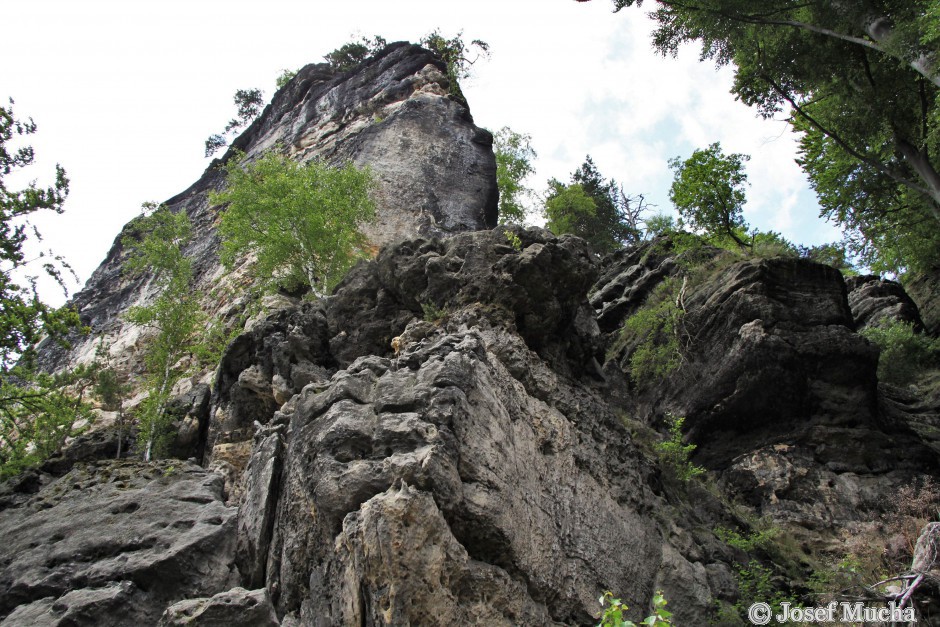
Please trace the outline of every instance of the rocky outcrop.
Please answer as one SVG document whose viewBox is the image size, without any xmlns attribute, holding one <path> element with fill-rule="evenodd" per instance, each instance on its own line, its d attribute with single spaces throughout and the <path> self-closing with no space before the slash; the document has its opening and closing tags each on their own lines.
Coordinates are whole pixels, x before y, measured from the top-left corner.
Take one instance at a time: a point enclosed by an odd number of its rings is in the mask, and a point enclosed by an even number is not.
<svg viewBox="0 0 940 627">
<path fill-rule="evenodd" d="M 237 578 L 234 562 L 236 509 L 224 506 L 221 477 L 194 465 L 178 461 L 155 464 L 105 461 L 79 465 L 60 478 L 33 475 L 35 480 L 5 485 L 0 497 L 0 535 L 3 539 L 0 561 L 0 615 L 3 625 L 104 625 L 155 624 L 169 603 L 193 596 L 214 594 L 230 588 Z"/>
<path fill-rule="evenodd" d="M 426 50 L 408 43 L 392 44 L 352 70 L 337 73 L 326 64 L 307 65 L 275 95 L 258 119 L 236 140 L 222 161 L 231 158 L 237 149 L 251 159 L 270 149 L 282 150 L 299 160 L 322 159 L 332 162 L 350 161 L 371 168 L 376 178 L 377 221 L 364 229 L 374 245 L 420 236 L 445 236 L 464 231 L 490 228 L 495 225 L 497 206 L 494 158 L 490 133 L 475 126 L 466 105 L 450 96 L 445 64 Z M 154 296 L 149 275 L 133 277 L 124 272 L 125 253 L 119 236 L 99 267 L 73 301 L 91 332 L 87 338 L 79 338 L 70 352 L 50 343 L 41 351 L 40 363 L 49 370 L 92 359 L 102 342 L 108 343 L 112 365 L 126 373 L 140 374 L 146 332 L 125 323 L 122 316 L 129 306 L 145 303 Z M 192 187 L 165 202 L 174 212 L 185 212 L 193 223 L 193 237 L 186 253 L 193 261 L 197 291 L 205 294 L 204 312 L 225 319 L 243 308 L 245 287 L 242 273 L 226 274 L 220 266 L 216 230 L 217 208 L 208 205 L 207 194 L 224 183 L 216 160 Z"/>
<path fill-rule="evenodd" d="M 848 300 L 857 330 L 893 321 L 905 322 L 913 325 L 916 330 L 922 330 L 923 326 L 917 306 L 899 283 L 872 275 L 849 277 L 846 281 L 848 292 Z"/>
</svg>

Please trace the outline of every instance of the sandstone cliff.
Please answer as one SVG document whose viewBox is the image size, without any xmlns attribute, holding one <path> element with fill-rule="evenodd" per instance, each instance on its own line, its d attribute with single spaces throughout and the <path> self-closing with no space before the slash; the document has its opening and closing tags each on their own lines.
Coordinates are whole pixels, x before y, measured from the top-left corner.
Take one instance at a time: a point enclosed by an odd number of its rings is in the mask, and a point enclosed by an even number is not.
<svg viewBox="0 0 940 627">
<path fill-rule="evenodd" d="M 654 590 L 664 590 L 677 625 L 732 624 L 733 605 L 758 600 L 741 573 L 768 569 L 768 585 L 800 595 L 826 559 L 848 554 L 857 538 L 879 538 L 897 493 L 940 473 L 937 457 L 940 401 L 918 388 L 888 387 L 877 380 L 878 349 L 857 332 L 880 318 L 920 322 L 917 308 L 899 285 L 868 276 L 846 282 L 835 269 L 798 258 L 748 259 L 701 247 L 695 279 L 682 283 L 683 343 L 680 365 L 651 383 L 632 376 L 630 356 L 636 345 L 619 330 L 665 280 L 687 272 L 691 254 L 660 238 L 598 258 L 581 239 L 511 226 L 517 245 L 493 224 L 493 173 L 488 134 L 474 127 L 464 106 L 448 98 L 440 65 L 422 49 L 398 43 L 349 73 L 333 74 L 320 65 L 304 68 L 235 144 L 250 154 L 281 143 L 300 157 L 352 158 L 382 171 L 384 228 L 392 241 L 349 273 L 331 296 L 314 302 L 283 302 L 228 344 L 217 370 L 179 392 L 180 437 L 174 458 L 152 464 L 114 459 L 113 439 L 106 429 L 78 438 L 59 458 L 0 487 L 0 617 L 3 625 L 256 625 L 595 624 L 602 590 L 612 590 L 628 604 L 633 621 L 645 616 Z M 109 333 L 133 370 L 136 335 L 119 318 L 125 307 L 148 297 L 147 279 L 128 281 L 120 272 L 123 251 L 117 243 L 76 302 L 97 333 Z M 206 191 L 220 182 L 214 169 L 169 204 L 190 214 L 199 232 L 191 248 L 203 287 L 234 280 L 219 268 Z M 684 415 L 696 463 L 708 468 L 707 480 L 682 481 L 656 451 L 669 415 Z M 730 541 L 722 529 L 748 534 L 770 524 L 779 536 L 775 542 Z M 70 355 L 48 350 L 48 365 L 72 363 L 90 350 L 87 344 Z M 213 306 L 224 313 L 238 306 L 237 293 Z"/>
</svg>

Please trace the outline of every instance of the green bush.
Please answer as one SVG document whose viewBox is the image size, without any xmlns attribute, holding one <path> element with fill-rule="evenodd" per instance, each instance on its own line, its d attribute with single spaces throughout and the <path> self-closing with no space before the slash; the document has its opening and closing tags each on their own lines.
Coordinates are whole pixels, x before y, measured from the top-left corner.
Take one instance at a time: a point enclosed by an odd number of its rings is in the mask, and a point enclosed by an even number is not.
<svg viewBox="0 0 940 627">
<path fill-rule="evenodd" d="M 609 590 L 598 600 L 604 609 L 601 617 L 601 621 L 597 627 L 637 627 L 636 623 L 625 619 L 623 615 L 628 608 L 619 598 L 615 598 Z M 670 627 L 674 624 L 671 621 L 672 613 L 666 610 L 667 601 L 661 591 L 657 591 L 653 598 L 653 614 L 645 618 L 641 624 L 650 627 Z"/>
<path fill-rule="evenodd" d="M 659 444 L 657 448 L 661 459 L 680 481 L 686 483 L 706 472 L 705 468 L 695 465 L 689 459 L 697 446 L 693 444 L 684 444 L 682 430 L 685 418 L 667 414 L 670 437 L 665 441 Z"/>
<path fill-rule="evenodd" d="M 936 363 L 937 352 L 940 348 L 938 341 L 924 334 L 916 332 L 911 323 L 896 320 L 867 328 L 860 333 L 881 349 L 878 365 L 878 380 L 898 385 L 911 384 L 922 371 Z"/>
<path fill-rule="evenodd" d="M 637 343 L 629 359 L 631 380 L 638 386 L 663 377 L 676 370 L 681 364 L 682 358 L 680 338 L 682 321 L 685 311 L 675 303 L 682 286 L 677 278 L 669 278 L 656 287 L 645 302 L 625 323 L 619 340 L 614 346 L 615 352 L 632 341 Z"/>
</svg>

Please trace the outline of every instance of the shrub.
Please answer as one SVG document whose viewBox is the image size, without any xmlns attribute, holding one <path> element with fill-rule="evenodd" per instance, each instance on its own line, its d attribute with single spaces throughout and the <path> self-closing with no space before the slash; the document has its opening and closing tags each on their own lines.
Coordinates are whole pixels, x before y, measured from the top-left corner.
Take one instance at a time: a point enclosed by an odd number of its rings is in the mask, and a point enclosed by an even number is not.
<svg viewBox="0 0 940 627">
<path fill-rule="evenodd" d="M 661 378 L 676 370 L 681 365 L 682 359 L 680 338 L 682 321 L 685 312 L 676 302 L 681 289 L 678 279 L 670 277 L 655 288 L 644 305 L 640 308 L 625 322 L 620 339 L 614 349 L 621 347 L 632 338 L 637 344 L 629 359 L 631 380 L 639 386 L 656 379 Z"/>
<path fill-rule="evenodd" d="M 913 382 L 924 369 L 935 363 L 937 352 L 940 347 L 938 341 L 915 331 L 911 323 L 896 320 L 863 329 L 861 334 L 881 348 L 878 364 L 878 378 L 882 381 L 898 385 L 905 385 Z"/>
<path fill-rule="evenodd" d="M 598 627 L 637 627 L 635 623 L 624 618 L 623 614 L 629 608 L 619 599 L 614 597 L 610 591 L 606 591 L 599 601 L 604 609 Z M 667 601 L 663 595 L 662 591 L 657 591 L 653 598 L 653 614 L 645 618 L 641 624 L 650 627 L 670 627 L 674 624 L 671 621 L 672 613 L 666 610 Z"/>
<path fill-rule="evenodd" d="M 665 441 L 659 444 L 657 448 L 661 459 L 670 470 L 674 472 L 675 476 L 683 482 L 687 482 L 705 473 L 705 469 L 692 463 L 690 457 L 697 445 L 683 443 L 682 428 L 685 418 L 667 414 L 670 437 Z"/>
</svg>

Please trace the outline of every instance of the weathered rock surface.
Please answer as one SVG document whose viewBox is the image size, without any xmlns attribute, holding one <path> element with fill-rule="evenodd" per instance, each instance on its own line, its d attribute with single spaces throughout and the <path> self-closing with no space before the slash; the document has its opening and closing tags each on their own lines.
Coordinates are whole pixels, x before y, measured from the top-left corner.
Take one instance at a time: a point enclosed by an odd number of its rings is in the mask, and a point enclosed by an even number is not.
<svg viewBox="0 0 940 627">
<path fill-rule="evenodd" d="M 77 466 L 61 478 L 19 486 L 20 492 L 12 491 L 9 483 L 0 503 L 0 613 L 6 625 L 101 625 L 154 624 L 169 603 L 190 596 L 213 594 L 231 587 L 237 575 L 234 564 L 235 509 L 223 505 L 221 477 L 191 464 L 177 462 L 155 465 L 132 462 L 102 462 Z"/>
<path fill-rule="evenodd" d="M 888 280 L 872 275 L 849 277 L 846 281 L 848 293 L 848 301 L 857 330 L 893 321 L 899 321 L 912 324 L 918 330 L 924 329 L 917 306 L 901 285 L 897 282 Z"/>
<path fill-rule="evenodd" d="M 280 624 L 265 590 L 247 590 L 237 587 L 208 598 L 192 599 L 181 601 L 169 607 L 163 615 L 159 623 L 160 627 L 229 627 L 235 625 L 249 625 L 253 627 L 276 627 Z"/>
<path fill-rule="evenodd" d="M 648 472 L 621 424 L 597 395 L 570 386 L 511 334 L 490 327 L 472 306 L 395 358 L 363 357 L 337 373 L 324 389 L 311 384 L 274 418 L 289 425 L 279 505 L 271 539 L 267 578 L 279 611 L 297 616 L 302 624 L 443 624 L 456 614 L 498 624 L 589 623 L 595 610 L 597 591 L 618 581 L 638 581 L 631 598 L 635 607 L 644 608 L 662 566 L 664 541 L 656 524 L 639 513 L 656 507 Z M 545 401 L 530 395 L 496 355 L 496 349 L 532 371 L 530 379 L 542 381 Z M 239 546 L 260 546 L 268 540 L 260 534 Z M 264 458 L 262 443 L 257 443 L 252 461 Z M 680 578 L 669 583 L 677 588 L 692 582 Z M 689 617 L 706 610 L 686 608 Z"/>
<path fill-rule="evenodd" d="M 697 445 L 695 461 L 719 472 L 728 488 L 765 515 L 813 529 L 833 530 L 857 521 L 869 520 L 885 507 L 885 496 L 921 474 L 937 472 L 937 456 L 913 428 L 912 416 L 901 411 L 886 412 L 876 379 L 878 349 L 855 333 L 856 324 L 863 325 L 885 317 L 916 317 L 916 309 L 897 284 L 866 278 L 852 284 L 856 298 L 851 301 L 841 275 L 832 268 L 797 258 L 720 262 L 690 283 L 684 298 L 682 366 L 676 372 L 634 391 L 635 412 L 656 424 L 667 414 L 686 417 L 689 440 Z M 635 264 L 630 271 L 640 285 L 666 273 L 656 270 L 670 262 L 659 260 L 654 268 Z M 595 299 L 611 292 L 618 279 L 609 273 L 611 283 L 594 290 Z M 619 355 L 621 366 L 629 371 L 628 355 Z M 600 312 L 611 310 L 606 302 Z"/>
</svg>

